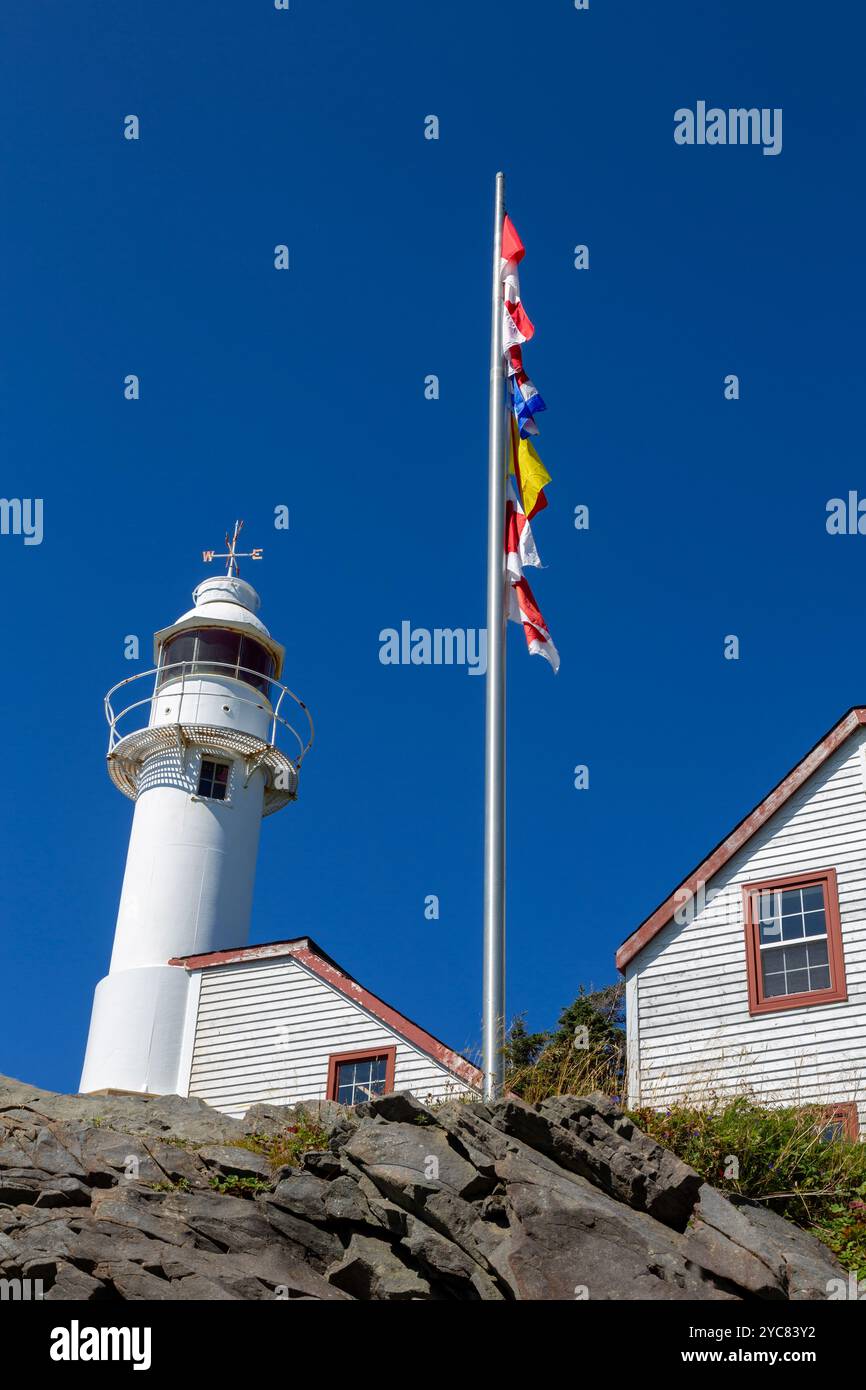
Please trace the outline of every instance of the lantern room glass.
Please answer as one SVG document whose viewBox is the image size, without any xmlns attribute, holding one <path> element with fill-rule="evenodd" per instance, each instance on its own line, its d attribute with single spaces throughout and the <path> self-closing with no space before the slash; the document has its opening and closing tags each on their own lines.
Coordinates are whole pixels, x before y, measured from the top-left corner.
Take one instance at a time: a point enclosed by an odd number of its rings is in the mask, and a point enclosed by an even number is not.
<svg viewBox="0 0 866 1390">
<path fill-rule="evenodd" d="M 163 646 L 160 660 L 159 687 L 184 675 L 210 675 L 235 678 L 252 686 L 268 698 L 270 680 L 274 673 L 274 661 L 270 652 L 254 639 L 229 629 L 209 627 L 183 631 L 168 639 Z"/>
</svg>

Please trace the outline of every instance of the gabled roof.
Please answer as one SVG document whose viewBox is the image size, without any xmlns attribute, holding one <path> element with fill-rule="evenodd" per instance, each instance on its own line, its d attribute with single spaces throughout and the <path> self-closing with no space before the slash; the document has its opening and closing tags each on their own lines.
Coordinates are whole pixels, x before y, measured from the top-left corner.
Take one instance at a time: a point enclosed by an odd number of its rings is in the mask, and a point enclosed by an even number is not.
<svg viewBox="0 0 866 1390">
<path fill-rule="evenodd" d="M 464 1057 L 454 1051 L 366 989 L 344 971 L 309 936 L 292 940 L 268 943 L 230 950 L 173 958 L 167 963 L 182 967 L 191 972 L 235 963 L 290 956 L 301 965 L 378 1019 L 388 1028 L 431 1057 L 473 1088 L 481 1089 L 483 1081 L 482 1072 Z"/>
<path fill-rule="evenodd" d="M 672 918 L 676 910 L 682 905 L 684 893 L 696 895 L 700 883 L 706 884 L 803 785 L 812 774 L 859 728 L 866 725 L 866 706 L 856 706 L 851 708 L 759 804 L 740 822 L 624 942 L 616 953 L 616 965 L 621 971 L 641 951 Z"/>
</svg>

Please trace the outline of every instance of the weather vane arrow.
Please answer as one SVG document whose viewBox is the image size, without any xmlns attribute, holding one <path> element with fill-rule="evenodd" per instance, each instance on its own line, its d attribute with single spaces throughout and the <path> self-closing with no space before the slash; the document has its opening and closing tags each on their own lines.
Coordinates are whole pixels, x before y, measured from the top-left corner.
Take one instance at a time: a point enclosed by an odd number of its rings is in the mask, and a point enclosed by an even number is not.
<svg viewBox="0 0 866 1390">
<path fill-rule="evenodd" d="M 263 549 L 259 547 L 248 552 L 238 552 L 236 548 L 244 524 L 243 520 L 236 520 L 231 538 L 226 532 L 225 541 L 228 548 L 226 552 L 220 553 L 210 550 L 204 550 L 201 555 L 205 563 L 209 563 L 216 559 L 227 559 L 227 576 L 239 576 L 239 570 L 238 559 L 243 558 L 248 558 L 255 561 L 263 559 Z"/>
</svg>

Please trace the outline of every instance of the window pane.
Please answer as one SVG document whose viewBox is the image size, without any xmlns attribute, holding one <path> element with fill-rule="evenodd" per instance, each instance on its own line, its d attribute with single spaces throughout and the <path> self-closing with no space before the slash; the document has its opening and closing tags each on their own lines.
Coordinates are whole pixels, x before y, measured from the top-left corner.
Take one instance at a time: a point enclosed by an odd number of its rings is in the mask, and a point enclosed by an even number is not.
<svg viewBox="0 0 866 1390">
<path fill-rule="evenodd" d="M 784 974 L 768 974 L 765 970 L 764 979 L 764 997 L 771 998 L 783 995 L 787 992 L 785 985 L 785 978 Z"/>
<path fill-rule="evenodd" d="M 771 892 L 758 894 L 758 903 L 760 942 L 763 944 L 781 940 L 781 925 L 777 913 L 777 894 Z"/>
<path fill-rule="evenodd" d="M 202 759 L 198 783 L 197 794 L 202 797 L 222 801 L 226 799 L 228 780 L 230 765 L 226 764 L 220 764 L 208 759 Z"/>
<path fill-rule="evenodd" d="M 809 988 L 809 976 L 807 970 L 802 969 L 787 972 L 786 979 L 787 988 L 784 993 L 789 994 L 808 992 Z"/>
<path fill-rule="evenodd" d="M 782 917 L 782 940 L 787 941 L 802 938 L 803 934 L 803 917 L 799 914 L 795 917 Z"/>
<path fill-rule="evenodd" d="M 822 935 L 826 933 L 826 921 L 823 909 L 819 911 L 806 912 L 804 916 L 804 924 L 806 936 L 817 935 Z"/>
<path fill-rule="evenodd" d="M 785 967 L 787 971 L 802 969 L 806 967 L 808 962 L 807 949 L 804 945 L 795 947 L 790 947 L 784 950 L 783 954 L 785 962 Z"/>
<path fill-rule="evenodd" d="M 775 919 L 777 911 L 776 904 L 776 893 L 759 893 L 759 907 L 760 921 L 763 923 L 770 923 Z"/>
<path fill-rule="evenodd" d="M 824 940 L 808 942 L 806 949 L 810 966 L 822 965 L 828 963 L 828 943 Z"/>
<path fill-rule="evenodd" d="M 267 695 L 269 686 L 268 678 L 273 675 L 274 663 L 270 653 L 254 639 L 243 636 L 240 652 L 240 666 L 261 673 L 262 678 L 258 679 L 247 672 L 240 677 Z"/>
<path fill-rule="evenodd" d="M 166 671 L 161 677 L 161 682 L 180 677 L 183 668 L 175 663 L 194 660 L 196 634 L 192 632 L 183 632 L 171 638 L 164 644 L 162 655 L 162 667 L 172 665 L 173 669 Z"/>
<path fill-rule="evenodd" d="M 245 636 L 242 642 L 242 650 L 241 665 L 266 675 L 271 675 L 273 671 L 273 660 L 267 649 L 253 639 Z"/>
<path fill-rule="evenodd" d="M 846 1130 L 845 1120 L 833 1118 L 826 1123 L 819 1133 L 819 1138 L 822 1143 L 828 1143 L 841 1141 L 847 1137 Z"/>
<path fill-rule="evenodd" d="M 228 668 L 237 666 L 241 639 L 238 633 L 218 629 L 200 630 L 196 662 L 196 669 L 206 673 L 210 667 L 213 674 L 232 674 Z"/>
<path fill-rule="evenodd" d="M 781 895 L 782 903 L 781 910 L 783 916 L 801 912 L 801 889 L 794 889 L 792 890 L 785 890 Z"/>
<path fill-rule="evenodd" d="M 815 885 L 803 889 L 803 903 L 805 912 L 819 908 L 823 910 L 824 904 L 824 891 L 822 885 Z"/>
<path fill-rule="evenodd" d="M 811 990 L 826 989 L 830 987 L 830 977 L 829 966 L 817 966 L 809 971 Z"/>
</svg>

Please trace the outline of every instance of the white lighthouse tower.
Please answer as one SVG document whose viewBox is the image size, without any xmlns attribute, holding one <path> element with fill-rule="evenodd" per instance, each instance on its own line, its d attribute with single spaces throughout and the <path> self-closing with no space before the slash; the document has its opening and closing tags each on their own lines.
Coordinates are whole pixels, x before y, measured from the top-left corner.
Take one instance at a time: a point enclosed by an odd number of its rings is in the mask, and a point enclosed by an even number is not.
<svg viewBox="0 0 866 1390">
<path fill-rule="evenodd" d="M 194 591 L 194 607 L 154 636 L 155 668 L 120 683 L 105 697 L 109 730 L 108 770 L 117 787 L 136 802 L 109 972 L 96 989 L 81 1086 L 83 1093 L 110 1090 L 163 1094 L 177 1090 L 188 988 L 188 974 L 168 961 L 247 944 L 261 820 L 296 798 L 300 764 L 312 741 L 312 724 L 304 704 L 280 682 L 285 652 L 256 615 L 261 603 L 254 589 L 239 577 L 236 545 L 242 522 L 236 524 L 225 557 L 206 551 L 204 559 L 227 558 L 227 575 L 205 579 Z M 288 720 L 300 712 L 304 730 L 300 735 Z"/>
</svg>

